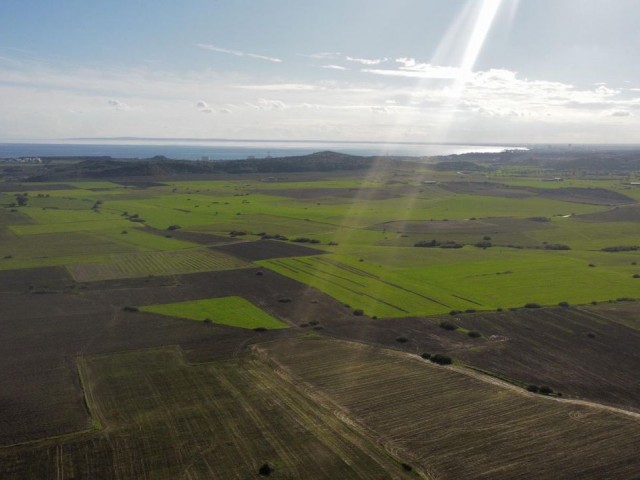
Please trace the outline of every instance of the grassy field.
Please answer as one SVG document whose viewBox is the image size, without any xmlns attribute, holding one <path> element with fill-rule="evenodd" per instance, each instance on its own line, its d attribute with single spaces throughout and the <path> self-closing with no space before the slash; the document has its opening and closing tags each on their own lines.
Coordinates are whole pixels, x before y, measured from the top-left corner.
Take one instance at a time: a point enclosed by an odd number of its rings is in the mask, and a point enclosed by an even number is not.
<svg viewBox="0 0 640 480">
<path fill-rule="evenodd" d="M 332 401 L 337 409 L 381 439 L 386 448 L 405 456 L 432 478 L 489 478 L 493 479 L 534 478 L 634 478 L 640 465 L 636 452 L 640 445 L 640 424 L 637 419 L 586 406 L 564 403 L 489 383 L 448 368 L 438 367 L 421 359 L 357 344 L 351 344 L 317 337 L 270 344 L 258 348 L 299 381 Z"/>
<path fill-rule="evenodd" d="M 276 329 L 287 328 L 287 324 L 273 317 L 243 298 L 234 296 L 226 297 L 146 306 L 140 308 L 140 310 L 175 317 L 201 321 L 209 320 L 213 323 L 251 329 L 256 328 Z"/>
<path fill-rule="evenodd" d="M 322 242 L 316 246 L 334 254 L 329 259 L 273 260 L 263 265 L 317 288 L 366 313 L 383 317 L 439 314 L 451 309 L 490 309 L 521 306 L 528 301 L 552 305 L 564 300 L 575 304 L 637 295 L 637 287 L 631 277 L 637 272 L 632 263 L 640 260 L 640 252 L 609 254 L 598 251 L 607 246 L 636 244 L 640 234 L 638 221 L 582 221 L 582 214 L 604 214 L 612 207 L 601 202 L 628 198 L 626 186 L 615 180 L 575 180 L 553 183 L 524 178 L 460 177 L 450 173 L 434 173 L 424 169 L 411 174 L 376 171 L 362 177 L 290 180 L 266 182 L 251 178 L 232 180 L 156 183 L 144 189 L 107 182 L 73 182 L 68 189 L 52 189 L 30 194 L 29 205 L 12 212 L 2 209 L 8 225 L 0 238 L 0 246 L 12 257 L 0 262 L 0 269 L 31 268 L 38 266 L 69 265 L 76 278 L 101 279 L 221 269 L 219 261 L 203 261 L 195 271 L 187 253 L 171 255 L 164 269 L 153 259 L 163 252 L 193 249 L 194 243 L 149 233 L 126 219 L 133 215 L 162 232 L 176 224 L 186 231 L 205 232 L 226 236 L 232 231 L 246 231 L 253 240 L 261 233 L 310 238 Z M 433 239 L 473 244 L 487 237 L 495 246 L 485 250 L 469 246 L 460 250 L 418 249 L 412 244 Z M 570 251 L 545 251 L 546 244 L 568 244 Z M 149 251 L 149 255 L 133 256 L 131 267 L 124 265 L 129 257 L 107 256 Z M 419 180 L 425 176 L 442 180 L 438 185 L 424 187 Z M 6 203 L 14 197 L 4 192 L 0 200 Z M 544 222 L 527 221 L 531 217 L 548 219 Z M 113 269 L 104 265 L 114 259 Z M 234 268 L 232 262 L 222 268 Z"/>
<path fill-rule="evenodd" d="M 100 263 L 82 263 L 68 266 L 69 271 L 76 281 L 84 282 L 125 278 L 143 277 L 151 275 L 159 276 L 210 271 L 230 270 L 247 267 L 247 263 L 237 258 L 207 249 L 192 249 L 188 250 L 145 252 L 108 256 Z"/>
<path fill-rule="evenodd" d="M 257 471 L 266 463 L 274 470 L 270 477 L 286 479 L 339 479 L 416 478 L 404 471 L 397 457 L 387 453 L 375 443 L 296 390 L 262 363 L 253 361 L 228 361 L 192 366 L 185 364 L 179 349 L 169 348 L 108 355 L 86 357 L 79 360 L 79 368 L 89 407 L 100 431 L 46 441 L 30 446 L 0 449 L 0 469 L 3 479 L 48 478 L 95 479 L 99 478 L 208 479 L 215 478 L 234 479 L 261 478 Z"/>
</svg>

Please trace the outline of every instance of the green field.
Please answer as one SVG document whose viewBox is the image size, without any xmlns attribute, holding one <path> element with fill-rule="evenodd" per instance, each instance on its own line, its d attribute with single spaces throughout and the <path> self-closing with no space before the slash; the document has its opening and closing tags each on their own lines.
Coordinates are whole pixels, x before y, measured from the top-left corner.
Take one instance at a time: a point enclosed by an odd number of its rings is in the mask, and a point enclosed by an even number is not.
<svg viewBox="0 0 640 480">
<path fill-rule="evenodd" d="M 243 298 L 232 295 L 232 297 L 226 297 L 146 306 L 140 308 L 140 310 L 169 316 L 199 321 L 209 320 L 213 323 L 248 329 L 259 328 L 275 329 L 288 328 L 287 324 L 273 317 Z"/>
<path fill-rule="evenodd" d="M 226 236 L 232 231 L 247 232 L 247 239 L 256 239 L 258 233 L 310 238 L 320 242 L 314 246 L 332 253 L 322 259 L 313 258 L 263 261 L 259 264 L 319 289 L 354 308 L 362 308 L 367 314 L 383 317 L 439 314 L 452 310 L 518 307 L 530 302 L 553 305 L 561 301 L 580 303 L 638 296 L 632 276 L 640 271 L 632 264 L 640 261 L 640 251 L 610 254 L 599 251 L 608 246 L 638 244 L 640 222 L 583 220 L 580 214 L 606 212 L 612 207 L 600 204 L 596 194 L 633 196 L 628 186 L 617 180 L 572 179 L 565 182 L 543 182 L 526 176 L 460 177 L 452 173 L 433 172 L 426 167 L 416 172 L 376 170 L 360 177 L 347 174 L 336 178 L 271 181 L 246 178 L 223 180 L 172 181 L 141 189 L 108 182 L 72 182 L 69 189 L 32 192 L 27 207 L 2 209 L 6 227 L 0 230 L 0 247 L 5 253 L 0 261 L 0 270 L 57 265 L 67 265 L 76 279 L 90 280 L 185 273 L 243 267 L 247 264 L 199 252 L 192 243 L 144 231 L 144 224 L 162 230 L 177 224 L 185 231 L 204 232 Z M 438 240 L 466 243 L 464 248 L 451 250 L 415 248 L 415 242 Z M 571 199 L 575 192 L 596 192 L 592 205 L 582 197 Z M 544 251 L 548 244 L 569 245 L 570 251 Z M 487 250 L 470 246 L 488 237 L 493 246 Z M 426 187 L 420 182 L 423 177 L 444 182 Z M 486 192 L 486 182 L 503 182 L 500 186 Z M 0 194 L 0 203 L 8 204 L 13 194 Z M 548 191 L 564 193 L 557 198 L 545 196 Z M 544 222 L 529 221 L 531 217 L 548 219 Z M 141 222 L 130 222 L 132 215 Z"/>
</svg>

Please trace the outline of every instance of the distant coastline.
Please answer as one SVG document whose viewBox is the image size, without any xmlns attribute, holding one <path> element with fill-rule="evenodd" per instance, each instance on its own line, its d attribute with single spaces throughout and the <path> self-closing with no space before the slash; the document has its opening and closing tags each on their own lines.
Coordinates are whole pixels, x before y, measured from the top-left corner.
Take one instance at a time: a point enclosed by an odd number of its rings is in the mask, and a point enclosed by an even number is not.
<svg viewBox="0 0 640 480">
<path fill-rule="evenodd" d="M 114 158 L 150 158 L 157 155 L 161 155 L 171 158 L 190 160 L 226 160 L 294 156 L 310 154 L 322 150 L 336 150 L 347 154 L 367 156 L 377 155 L 422 157 L 452 155 L 468 153 L 497 153 L 512 149 L 527 150 L 522 146 L 496 145 L 479 144 L 475 145 L 456 144 L 363 142 L 287 141 L 204 139 L 168 139 L 119 138 L 111 139 L 70 139 L 63 142 L 0 143 L 0 158 L 34 156 L 39 157 L 62 156 L 110 156 Z"/>
</svg>

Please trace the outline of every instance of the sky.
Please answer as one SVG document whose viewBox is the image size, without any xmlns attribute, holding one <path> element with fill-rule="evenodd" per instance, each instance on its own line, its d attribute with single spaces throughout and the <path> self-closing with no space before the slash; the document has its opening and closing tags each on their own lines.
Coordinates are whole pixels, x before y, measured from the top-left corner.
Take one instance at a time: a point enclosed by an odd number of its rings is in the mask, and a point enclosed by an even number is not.
<svg viewBox="0 0 640 480">
<path fill-rule="evenodd" d="M 145 137 L 150 138 L 218 138 L 239 139 L 521 144 L 540 143 L 640 143 L 640 0 L 321 0 L 111 0 L 107 2 L 76 0 L 1 0 L 0 5 L 0 142 L 59 141 L 71 138 Z"/>
</svg>

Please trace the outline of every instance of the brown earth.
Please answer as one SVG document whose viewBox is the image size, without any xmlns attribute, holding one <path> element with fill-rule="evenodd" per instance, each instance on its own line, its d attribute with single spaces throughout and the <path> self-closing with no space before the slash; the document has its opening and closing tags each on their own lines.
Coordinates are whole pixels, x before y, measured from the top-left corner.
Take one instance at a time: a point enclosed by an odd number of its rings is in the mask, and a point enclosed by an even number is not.
<svg viewBox="0 0 640 480">
<path fill-rule="evenodd" d="M 242 242 L 214 247 L 211 249 L 235 256 L 244 260 L 253 261 L 280 258 L 317 255 L 327 253 L 323 251 L 298 244 L 272 240 L 260 240 L 258 241 Z"/>
<path fill-rule="evenodd" d="M 377 200 L 386 200 L 416 193 L 418 189 L 412 188 L 331 188 L 303 188 L 299 189 L 270 189 L 256 190 L 256 193 L 279 196 L 303 200 L 338 199 L 357 199 L 362 201 Z"/>
<path fill-rule="evenodd" d="M 466 182 L 444 182 L 437 185 L 448 191 L 455 193 L 491 196 L 507 198 L 524 198 L 533 196 L 531 192 L 521 188 L 493 182 L 483 182 L 470 181 Z"/>
<path fill-rule="evenodd" d="M 527 187 L 527 190 L 541 197 L 556 200 L 569 202 L 599 205 L 619 205 L 637 203 L 636 200 L 623 194 L 602 188 L 565 187 L 545 189 L 541 188 Z"/>
<path fill-rule="evenodd" d="M 549 308 L 545 309 L 524 309 L 513 312 L 463 314 L 436 318 L 406 318 L 373 322 L 329 323 L 324 330 L 327 334 L 364 343 L 379 344 L 415 353 L 444 353 L 476 367 L 517 382 L 524 386 L 528 384 L 545 385 L 570 396 L 640 411 L 640 385 L 637 381 L 637 372 L 640 368 L 640 331 L 624 325 L 605 311 L 599 314 L 582 309 Z M 480 332 L 483 337 L 474 339 L 459 331 L 448 331 L 438 326 L 441 321 L 449 321 L 466 329 Z M 406 337 L 407 343 L 398 343 L 398 337 Z"/>
<path fill-rule="evenodd" d="M 640 205 L 629 205 L 616 207 L 609 210 L 601 212 L 597 212 L 579 215 L 573 217 L 577 220 L 588 222 L 636 222 L 640 221 Z"/>
<path fill-rule="evenodd" d="M 251 269 L 177 276 L 97 282 L 73 287 L 64 269 L 49 268 L 0 273 L 0 283 L 5 286 L 0 299 L 0 382 L 3 386 L 0 396 L 0 445 L 12 444 L 86 429 L 89 422 L 75 365 L 75 356 L 179 344 L 183 348 L 189 361 L 200 362 L 232 356 L 247 343 L 294 334 L 296 328 L 262 332 L 177 319 L 154 314 L 123 311 L 123 307 L 145 305 L 233 295 L 242 296 L 276 317 L 294 325 L 312 322 L 323 324 L 326 318 L 336 322 L 351 319 L 351 312 L 333 299 L 292 280 L 267 270 Z M 58 293 L 29 293 L 29 285 L 36 283 L 51 292 L 56 285 Z"/>
<path fill-rule="evenodd" d="M 203 245 L 214 245 L 228 243 L 236 241 L 233 238 L 225 237 L 218 235 L 200 232 L 194 232 L 180 229 L 172 230 L 163 230 L 147 226 L 143 230 L 144 232 L 161 236 L 166 237 L 168 236 L 176 239 Z"/>
</svg>

